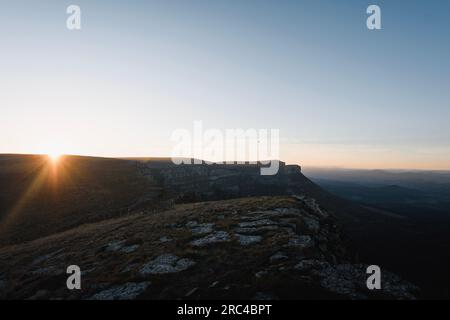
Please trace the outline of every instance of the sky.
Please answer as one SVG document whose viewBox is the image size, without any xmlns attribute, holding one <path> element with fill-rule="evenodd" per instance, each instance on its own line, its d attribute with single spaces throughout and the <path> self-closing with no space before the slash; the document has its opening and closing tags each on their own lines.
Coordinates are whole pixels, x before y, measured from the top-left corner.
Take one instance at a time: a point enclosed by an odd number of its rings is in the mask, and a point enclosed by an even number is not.
<svg viewBox="0 0 450 320">
<path fill-rule="evenodd" d="M 196 0 L 132 1 L 96 0 L 46 1 L 0 0 L 0 153 L 58 153 L 100 156 L 169 156 L 172 148 L 171 135 L 178 127 L 192 130 L 194 121 L 202 121 L 204 128 L 280 129 L 280 158 L 287 162 L 309 166 L 346 167 L 353 168 L 450 169 L 450 0 L 389 1 L 335 0 L 290 1 L 286 0 Z M 81 9 L 81 30 L 70 31 L 66 27 L 66 7 L 76 3 Z M 382 30 L 368 30 L 366 9 L 372 3 L 381 7 Z"/>
</svg>

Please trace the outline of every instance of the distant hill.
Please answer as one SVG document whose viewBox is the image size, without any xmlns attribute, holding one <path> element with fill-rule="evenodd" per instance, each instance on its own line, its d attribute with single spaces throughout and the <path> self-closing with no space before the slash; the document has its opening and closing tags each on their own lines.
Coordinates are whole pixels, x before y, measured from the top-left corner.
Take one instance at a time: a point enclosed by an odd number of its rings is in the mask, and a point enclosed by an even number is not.
<svg viewBox="0 0 450 320">
<path fill-rule="evenodd" d="M 445 171 L 407 171 L 330 169 L 305 168 L 306 173 L 313 181 L 332 194 L 359 204 L 376 213 L 375 220 L 369 218 L 364 221 L 360 231 L 364 231 L 367 237 L 362 234 L 349 232 L 357 239 L 360 254 L 363 259 L 374 259 L 394 270 L 401 270 L 404 276 L 415 280 L 432 297 L 450 297 L 450 276 L 448 272 L 450 261 L 450 173 Z M 382 222 L 381 216 L 400 217 L 398 219 Z M 440 263 L 430 265 L 436 258 Z"/>
<path fill-rule="evenodd" d="M 430 191 L 436 187 L 439 188 L 446 185 L 450 187 L 450 171 L 416 170 L 377 170 L 355 169 L 325 168 L 308 167 L 303 169 L 307 176 L 313 179 L 319 179 L 343 182 L 351 182 L 373 187 L 380 186 L 393 185 L 425 191 Z"/>
</svg>

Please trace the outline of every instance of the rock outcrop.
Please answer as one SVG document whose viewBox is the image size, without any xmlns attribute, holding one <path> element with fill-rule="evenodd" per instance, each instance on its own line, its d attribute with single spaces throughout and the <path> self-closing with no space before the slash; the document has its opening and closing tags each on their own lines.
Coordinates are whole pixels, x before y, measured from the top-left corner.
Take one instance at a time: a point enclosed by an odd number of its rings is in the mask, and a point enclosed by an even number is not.
<svg viewBox="0 0 450 320">
<path fill-rule="evenodd" d="M 369 299 L 374 298 L 413 299 L 417 293 L 417 288 L 383 269 L 382 289 L 373 291 L 366 289 L 366 265 L 360 264 L 350 250 L 334 216 L 321 209 L 314 200 L 303 196 L 280 196 L 276 197 L 258 197 L 178 205 L 167 211 L 150 214 L 136 214 L 83 226 L 61 233 L 22 244 L 0 248 L 0 298 L 12 299 L 225 299 L 309 299 L 313 298 L 336 299 Z M 81 283 L 83 289 L 71 291 L 66 288 L 66 268 L 70 265 L 78 265 L 82 272 Z"/>
</svg>

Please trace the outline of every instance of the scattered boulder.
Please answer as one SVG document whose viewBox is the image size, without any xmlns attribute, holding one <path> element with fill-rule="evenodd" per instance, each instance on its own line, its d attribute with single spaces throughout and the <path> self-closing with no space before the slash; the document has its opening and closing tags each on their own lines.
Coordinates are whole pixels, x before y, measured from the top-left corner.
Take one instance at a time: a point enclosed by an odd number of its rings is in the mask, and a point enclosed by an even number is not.
<svg viewBox="0 0 450 320">
<path fill-rule="evenodd" d="M 289 212 L 293 209 L 291 208 L 275 208 L 274 211 L 278 212 L 278 213 L 283 215 L 286 214 L 291 213 Z"/>
<path fill-rule="evenodd" d="M 162 243 L 165 243 L 173 241 L 174 240 L 166 236 L 162 236 L 164 237 L 160 237 L 159 241 Z"/>
<path fill-rule="evenodd" d="M 369 295 L 374 292 L 368 290 L 366 285 L 367 275 L 366 273 L 367 265 L 359 264 L 345 264 L 331 265 L 331 264 L 317 271 L 317 275 L 322 278 L 320 282 L 323 287 L 332 292 L 354 299 L 367 299 Z M 401 279 L 400 277 L 385 270 L 382 275 L 382 292 L 385 297 L 396 299 L 406 299 L 411 300 L 415 299 L 414 293 L 418 292 L 418 288 L 410 283 Z"/>
<path fill-rule="evenodd" d="M 186 270 L 191 266 L 195 265 L 195 262 L 189 259 L 185 258 L 179 258 L 178 256 L 171 254 L 163 254 L 151 261 L 142 266 L 139 272 L 144 275 L 153 274 L 164 274 L 180 272 Z"/>
<path fill-rule="evenodd" d="M 368 290 L 366 285 L 367 275 L 366 273 L 367 265 L 346 263 L 340 264 L 334 264 L 324 261 L 313 259 L 303 259 L 293 268 L 303 273 L 314 276 L 319 282 L 322 288 L 328 291 L 346 298 L 355 299 L 368 299 L 372 295 L 378 293 L 377 290 L 373 291 Z M 378 291 L 384 296 L 393 299 L 415 299 L 414 293 L 419 291 L 417 287 L 403 280 L 398 276 L 387 271 L 383 271 L 382 278 L 382 290 Z"/>
<path fill-rule="evenodd" d="M 140 246 L 136 244 L 134 245 L 125 246 L 126 242 L 125 240 L 122 240 L 118 241 L 114 241 L 110 243 L 106 246 L 106 250 L 109 251 L 127 253 L 131 253 L 138 249 L 139 247 Z"/>
<path fill-rule="evenodd" d="M 139 248 L 139 245 L 135 244 L 136 245 L 132 245 L 124 247 L 120 249 L 120 252 L 127 253 L 131 253 L 135 251 Z"/>
<path fill-rule="evenodd" d="M 314 241 L 311 236 L 305 235 L 295 235 L 289 239 L 287 246 L 292 247 L 309 248 L 314 246 Z"/>
<path fill-rule="evenodd" d="M 235 234 L 241 246 L 247 246 L 256 243 L 261 242 L 262 238 L 262 237 L 257 235 L 255 236 L 247 235 Z"/>
<path fill-rule="evenodd" d="M 271 226 L 253 227 L 246 227 L 242 228 L 242 227 L 235 228 L 234 230 L 236 233 L 245 234 L 260 234 L 265 233 L 271 231 L 275 231 L 279 229 L 279 227 L 274 225 L 275 226 Z"/>
<path fill-rule="evenodd" d="M 91 300 L 129 300 L 134 299 L 144 292 L 150 284 L 149 282 L 134 283 L 130 282 L 123 285 L 116 286 L 106 290 L 100 292 L 94 295 L 89 298 Z"/>
<path fill-rule="evenodd" d="M 302 215 L 303 213 L 299 209 L 295 208 L 277 208 L 273 210 L 276 212 L 278 216 L 288 217 L 289 216 L 297 217 Z"/>
<path fill-rule="evenodd" d="M 211 233 L 213 230 L 214 224 L 212 223 L 205 223 L 203 224 L 199 224 L 191 228 L 191 232 L 198 235 Z"/>
<path fill-rule="evenodd" d="M 124 245 L 126 241 L 125 240 L 121 240 L 119 241 L 115 241 L 111 242 L 106 245 L 106 250 L 109 251 L 119 251 Z"/>
<path fill-rule="evenodd" d="M 193 221 L 189 221 L 186 223 L 186 227 L 191 228 L 193 228 L 197 226 L 198 224 L 198 222 L 194 220 Z"/>
<path fill-rule="evenodd" d="M 295 269 L 302 272 L 310 271 L 312 269 L 322 269 L 329 266 L 330 265 L 326 262 L 313 259 L 303 259 L 305 260 L 301 260 L 294 268 Z"/>
<path fill-rule="evenodd" d="M 278 252 L 276 253 L 270 257 L 270 262 L 275 262 L 289 259 L 289 257 L 283 253 L 282 252 Z"/>
<path fill-rule="evenodd" d="M 255 277 L 260 278 L 267 276 L 269 273 L 269 272 L 265 270 L 261 270 L 263 271 L 260 271 L 256 273 L 255 272 Z"/>
<path fill-rule="evenodd" d="M 192 240 L 190 244 L 197 247 L 201 247 L 206 246 L 210 244 L 218 243 L 222 242 L 226 242 L 230 240 L 230 237 L 228 233 L 224 231 L 217 231 L 205 237 L 193 241 Z"/>
<path fill-rule="evenodd" d="M 239 227 L 243 228 L 254 227 L 264 226 L 277 225 L 277 223 L 269 219 L 259 219 L 261 220 L 257 220 L 249 222 L 243 222 L 239 223 Z"/>
</svg>

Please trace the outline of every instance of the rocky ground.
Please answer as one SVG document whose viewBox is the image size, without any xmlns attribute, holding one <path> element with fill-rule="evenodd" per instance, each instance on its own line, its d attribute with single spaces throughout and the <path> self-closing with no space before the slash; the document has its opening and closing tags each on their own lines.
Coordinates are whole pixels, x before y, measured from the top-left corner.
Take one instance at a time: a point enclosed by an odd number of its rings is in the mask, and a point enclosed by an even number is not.
<svg viewBox="0 0 450 320">
<path fill-rule="evenodd" d="M 370 291 L 366 288 L 366 265 L 360 264 L 355 259 L 340 231 L 335 218 L 320 208 L 313 199 L 295 196 L 259 197 L 178 205 L 166 211 L 149 213 L 139 212 L 123 217 L 80 226 L 65 232 L 21 244 L 0 247 L 0 298 L 13 299 L 269 299 L 309 299 L 313 298 L 340 299 L 364 299 L 379 298 L 412 299 L 417 295 L 417 288 L 393 274 L 383 270 L 382 290 Z M 81 281 L 82 289 L 70 291 L 66 287 L 66 268 L 70 265 L 78 265 L 82 271 Z"/>
</svg>

